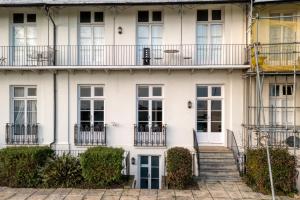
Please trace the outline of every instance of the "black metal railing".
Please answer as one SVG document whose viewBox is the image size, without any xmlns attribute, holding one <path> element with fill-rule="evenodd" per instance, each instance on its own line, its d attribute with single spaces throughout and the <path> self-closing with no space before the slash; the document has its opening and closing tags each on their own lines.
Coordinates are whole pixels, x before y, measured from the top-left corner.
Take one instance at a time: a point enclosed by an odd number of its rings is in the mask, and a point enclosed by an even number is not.
<svg viewBox="0 0 300 200">
<path fill-rule="evenodd" d="M 200 151 L 198 143 L 197 134 L 195 130 L 193 128 L 193 147 L 194 147 L 197 165 L 197 169 L 198 175 L 200 175 Z M 192 167 L 195 169 L 196 167 Z M 194 170 L 194 171 L 195 172 L 197 170 Z"/>
<path fill-rule="evenodd" d="M 145 126 L 134 125 L 134 146 L 147 146 L 158 147 L 162 147 L 166 146 L 167 133 L 166 130 L 167 130 L 166 125 L 158 126 L 159 127 L 153 126 L 149 126 L 143 127 Z"/>
<path fill-rule="evenodd" d="M 38 144 L 39 140 L 38 133 L 38 124 L 17 124 L 7 123 L 6 126 L 6 144 L 11 145 L 31 145 Z"/>
<path fill-rule="evenodd" d="M 106 125 L 92 126 L 91 125 L 87 126 L 82 126 L 78 124 L 75 124 L 74 127 L 74 141 L 75 145 L 82 146 L 91 146 L 102 145 L 106 145 Z"/>
<path fill-rule="evenodd" d="M 50 66 L 55 64 L 57 66 L 196 66 L 219 65 L 243 65 L 249 63 L 249 52 L 246 44 L 186 44 L 182 45 L 90 45 L 57 45 L 54 51 L 53 46 L 0 46 L 0 66 Z"/>
<path fill-rule="evenodd" d="M 239 148 L 233 131 L 229 130 L 227 130 L 227 146 L 233 153 L 235 161 L 236 164 L 240 175 L 241 177 L 244 174 L 245 170 L 244 155 L 243 153 L 239 151 Z"/>
</svg>

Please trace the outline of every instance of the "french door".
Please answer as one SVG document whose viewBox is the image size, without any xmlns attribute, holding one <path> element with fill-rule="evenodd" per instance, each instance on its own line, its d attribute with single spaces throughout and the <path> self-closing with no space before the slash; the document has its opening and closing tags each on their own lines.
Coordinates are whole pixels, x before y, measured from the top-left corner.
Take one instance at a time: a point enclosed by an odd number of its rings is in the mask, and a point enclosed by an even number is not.
<svg viewBox="0 0 300 200">
<path fill-rule="evenodd" d="M 140 188 L 143 189 L 159 189 L 160 176 L 159 175 L 159 156 L 140 156 Z"/>
<path fill-rule="evenodd" d="M 197 86 L 197 136 L 199 144 L 208 145 L 224 145 L 223 115 L 223 86 L 216 86 Z"/>
<path fill-rule="evenodd" d="M 79 63 L 82 65 L 100 65 L 104 63 L 104 46 L 104 26 L 98 25 L 82 25 L 80 28 L 80 41 L 79 52 L 80 54 L 79 59 Z"/>
<path fill-rule="evenodd" d="M 137 51 L 137 64 L 142 66 L 143 62 L 145 48 L 149 48 L 150 52 L 150 58 L 151 65 L 155 65 L 161 63 L 163 58 L 162 41 L 162 34 L 163 26 L 160 24 L 146 24 L 142 25 L 138 25 L 137 28 L 137 46 L 138 44 Z"/>
</svg>

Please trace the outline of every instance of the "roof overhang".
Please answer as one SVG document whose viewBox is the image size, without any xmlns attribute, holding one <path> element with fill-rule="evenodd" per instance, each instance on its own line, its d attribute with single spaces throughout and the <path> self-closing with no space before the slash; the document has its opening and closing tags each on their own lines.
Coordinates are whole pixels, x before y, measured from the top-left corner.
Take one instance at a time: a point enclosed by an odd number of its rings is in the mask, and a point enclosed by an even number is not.
<svg viewBox="0 0 300 200">
<path fill-rule="evenodd" d="M 33 6 L 76 6 L 103 5 L 159 5 L 163 4 L 167 5 L 174 4 L 213 4 L 236 3 L 248 3 L 251 1 L 249 0 L 100 0 L 64 0 L 2 0 L 0 3 L 1 8 L 2 7 L 10 7 Z"/>
</svg>

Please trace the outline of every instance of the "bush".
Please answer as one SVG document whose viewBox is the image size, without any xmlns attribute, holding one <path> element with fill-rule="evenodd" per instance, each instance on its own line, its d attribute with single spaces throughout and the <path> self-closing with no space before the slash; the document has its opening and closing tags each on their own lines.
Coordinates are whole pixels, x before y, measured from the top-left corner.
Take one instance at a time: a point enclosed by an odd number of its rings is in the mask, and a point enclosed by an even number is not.
<svg viewBox="0 0 300 200">
<path fill-rule="evenodd" d="M 290 155 L 287 149 L 273 148 L 275 149 L 270 149 L 270 153 L 272 169 L 273 179 L 275 192 L 278 194 L 287 194 L 295 192 L 297 171 L 296 170 L 296 160 L 294 156 Z M 265 194 L 269 194 L 271 193 L 269 176 L 267 160 L 267 154 L 265 148 L 259 148 L 261 149 L 248 150 L 246 156 L 246 174 L 245 178 L 247 184 L 257 191 Z"/>
<path fill-rule="evenodd" d="M 48 147 L 12 147 L 8 148 L 2 149 L 0 151 L 0 186 L 21 187 L 37 187 L 42 182 L 41 177 L 39 172 L 42 167 L 44 167 L 46 160 L 54 155 L 54 152 Z"/>
<path fill-rule="evenodd" d="M 68 154 L 63 154 L 63 156 L 57 156 L 54 158 L 50 158 L 42 171 L 43 185 L 46 187 L 75 187 L 79 185 L 83 182 L 83 178 L 81 174 L 82 171 L 79 159 Z"/>
<path fill-rule="evenodd" d="M 189 151 L 189 150 L 184 148 L 178 147 L 174 147 L 176 148 L 172 148 L 167 151 L 167 182 L 170 188 L 183 189 L 190 184 L 190 183 L 192 179 L 192 156 Z"/>
<path fill-rule="evenodd" d="M 122 163 L 124 150 L 120 148 L 96 147 L 90 148 L 84 153 L 80 157 L 80 161 L 82 168 L 82 174 L 84 178 L 88 185 L 93 186 L 100 187 L 104 187 L 109 186 L 113 184 L 117 184 L 121 182 L 122 176 L 121 172 L 122 170 Z"/>
</svg>

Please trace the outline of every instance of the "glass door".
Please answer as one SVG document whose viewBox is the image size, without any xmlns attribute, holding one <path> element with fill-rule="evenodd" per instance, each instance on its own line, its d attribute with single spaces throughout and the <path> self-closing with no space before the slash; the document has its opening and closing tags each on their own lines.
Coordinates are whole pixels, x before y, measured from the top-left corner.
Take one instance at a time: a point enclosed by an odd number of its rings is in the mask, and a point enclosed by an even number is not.
<svg viewBox="0 0 300 200">
<path fill-rule="evenodd" d="M 141 156 L 140 159 L 140 188 L 143 189 L 159 189 L 159 180 L 160 182 L 159 173 L 159 156 Z"/>
<path fill-rule="evenodd" d="M 222 86 L 198 86 L 197 89 L 197 135 L 199 144 L 208 145 L 224 145 L 224 134 L 222 122 L 223 118 L 223 109 Z"/>
</svg>

